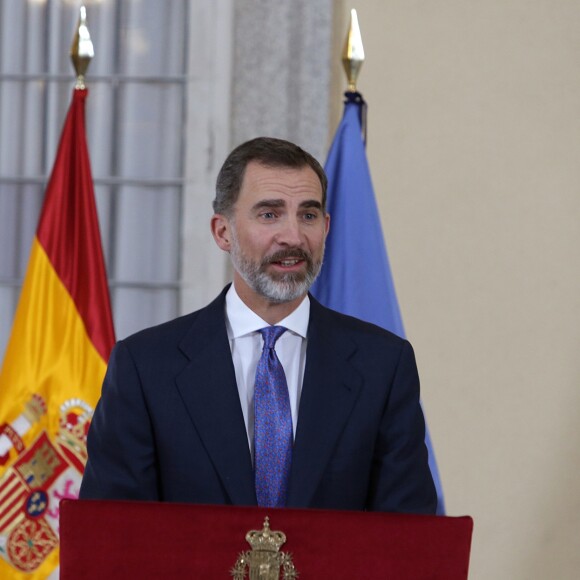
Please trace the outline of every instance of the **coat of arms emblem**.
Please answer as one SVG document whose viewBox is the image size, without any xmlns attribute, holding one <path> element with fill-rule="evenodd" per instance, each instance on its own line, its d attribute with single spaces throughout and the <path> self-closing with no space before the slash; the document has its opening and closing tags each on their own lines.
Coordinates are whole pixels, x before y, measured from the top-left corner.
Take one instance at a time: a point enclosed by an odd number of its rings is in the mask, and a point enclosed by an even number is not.
<svg viewBox="0 0 580 580">
<path fill-rule="evenodd" d="M 271 531 L 268 518 L 266 516 L 262 530 L 251 530 L 244 536 L 253 549 L 241 553 L 231 571 L 231 575 L 234 580 L 243 580 L 248 577 L 245 570 L 249 569 L 249 580 L 279 580 L 281 571 L 284 579 L 295 579 L 299 576 L 292 561 L 291 555 L 280 551 L 280 547 L 286 542 L 286 535 L 280 531 Z"/>
<path fill-rule="evenodd" d="M 13 422 L 0 425 L 0 467 L 4 468 L 0 481 L 0 558 L 17 571 L 31 573 L 41 566 L 58 545 L 59 519 L 59 503 L 62 498 L 77 498 L 87 454 L 86 437 L 93 411 L 89 405 L 80 399 L 68 399 L 60 406 L 58 430 L 55 434 L 42 430 L 27 447 L 23 439 L 48 411 L 43 398 L 36 393 L 26 405 L 22 413 Z"/>
</svg>

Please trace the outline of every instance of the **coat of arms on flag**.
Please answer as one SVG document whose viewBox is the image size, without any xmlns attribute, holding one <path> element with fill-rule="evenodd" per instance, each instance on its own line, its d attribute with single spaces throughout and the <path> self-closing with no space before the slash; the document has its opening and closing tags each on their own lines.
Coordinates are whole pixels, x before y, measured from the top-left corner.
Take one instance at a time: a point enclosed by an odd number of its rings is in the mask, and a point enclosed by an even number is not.
<svg viewBox="0 0 580 580">
<path fill-rule="evenodd" d="M 86 456 L 86 437 L 92 410 L 87 404 L 78 399 L 71 399 L 61 406 L 58 432 L 52 438 L 44 431 L 26 448 L 21 437 L 46 414 L 46 404 L 40 396 L 34 395 L 14 422 L 0 427 L 0 463 L 7 466 L 0 481 L 0 556 L 13 567 L 24 572 L 33 572 L 58 545 L 58 504 L 61 499 L 77 497 Z M 10 462 L 11 450 L 15 451 L 15 458 Z"/>
</svg>

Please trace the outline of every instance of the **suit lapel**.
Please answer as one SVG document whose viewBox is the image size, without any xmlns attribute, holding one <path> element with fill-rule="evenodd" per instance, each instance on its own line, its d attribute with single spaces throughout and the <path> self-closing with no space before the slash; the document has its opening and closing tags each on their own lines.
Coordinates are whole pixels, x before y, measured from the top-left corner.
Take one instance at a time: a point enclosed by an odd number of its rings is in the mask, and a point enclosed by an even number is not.
<svg viewBox="0 0 580 580">
<path fill-rule="evenodd" d="M 199 312 L 189 332 L 180 344 L 180 348 L 189 359 L 189 363 L 176 378 L 177 387 L 196 429 L 199 434 L 228 495 L 233 504 L 256 505 L 253 473 L 246 431 L 240 404 L 225 322 L 225 306 L 224 301 L 226 289 L 216 300 Z"/>
<path fill-rule="evenodd" d="M 333 316 L 311 297 L 311 311 L 308 335 L 306 365 L 298 417 L 298 422 L 293 454 L 287 507 L 300 507 L 309 506 L 323 473 L 351 411 L 362 383 L 362 377 L 349 361 L 357 347 L 349 338 L 336 331 Z"/>
</svg>

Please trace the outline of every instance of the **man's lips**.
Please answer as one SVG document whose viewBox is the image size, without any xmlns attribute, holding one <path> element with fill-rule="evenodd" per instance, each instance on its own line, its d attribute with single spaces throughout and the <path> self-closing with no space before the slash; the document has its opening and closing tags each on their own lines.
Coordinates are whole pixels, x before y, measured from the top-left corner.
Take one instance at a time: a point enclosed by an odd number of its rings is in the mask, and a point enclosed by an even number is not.
<svg viewBox="0 0 580 580">
<path fill-rule="evenodd" d="M 282 260 L 270 261 L 270 264 L 285 269 L 294 269 L 300 267 L 305 263 L 304 259 L 300 258 L 286 258 Z"/>
<path fill-rule="evenodd" d="M 308 263 L 309 259 L 309 255 L 304 251 L 297 249 L 295 249 L 290 251 L 278 252 L 274 254 L 267 259 L 268 264 L 280 269 L 289 270 L 302 269 L 305 263 Z"/>
</svg>

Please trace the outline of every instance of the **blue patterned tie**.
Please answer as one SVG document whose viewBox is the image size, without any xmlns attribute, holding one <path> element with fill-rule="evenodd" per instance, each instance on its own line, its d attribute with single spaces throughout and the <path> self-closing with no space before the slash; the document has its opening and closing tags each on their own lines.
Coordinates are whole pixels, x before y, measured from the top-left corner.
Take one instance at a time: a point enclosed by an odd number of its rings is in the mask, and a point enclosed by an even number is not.
<svg viewBox="0 0 580 580">
<path fill-rule="evenodd" d="M 254 439 L 255 447 L 255 482 L 258 505 L 265 507 L 284 507 L 286 502 L 288 476 L 290 471 L 293 437 L 292 421 L 288 389 L 284 370 L 274 349 L 277 340 L 287 329 L 279 326 L 271 326 L 260 330 L 264 340 L 264 347 L 258 364 L 256 373 L 254 401 L 255 409 Z"/>
</svg>

